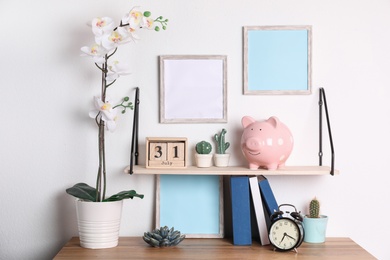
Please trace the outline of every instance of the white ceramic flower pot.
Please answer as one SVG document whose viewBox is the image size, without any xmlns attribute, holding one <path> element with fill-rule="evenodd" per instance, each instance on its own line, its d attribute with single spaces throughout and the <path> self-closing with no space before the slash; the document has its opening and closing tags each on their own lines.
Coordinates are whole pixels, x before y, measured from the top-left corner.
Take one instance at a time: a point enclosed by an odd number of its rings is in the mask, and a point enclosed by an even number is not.
<svg viewBox="0 0 390 260">
<path fill-rule="evenodd" d="M 123 201 L 103 202 L 89 202 L 76 199 L 76 205 L 80 242 L 80 246 L 86 248 L 95 249 L 116 247 L 118 244 L 119 233 Z"/>
<path fill-rule="evenodd" d="M 230 155 L 231 154 L 214 154 L 214 165 L 218 167 L 227 167 L 229 163 Z"/>
<path fill-rule="evenodd" d="M 213 158 L 212 154 L 195 154 L 196 163 L 197 167 L 202 168 L 211 167 L 212 165 L 212 158 Z"/>
</svg>

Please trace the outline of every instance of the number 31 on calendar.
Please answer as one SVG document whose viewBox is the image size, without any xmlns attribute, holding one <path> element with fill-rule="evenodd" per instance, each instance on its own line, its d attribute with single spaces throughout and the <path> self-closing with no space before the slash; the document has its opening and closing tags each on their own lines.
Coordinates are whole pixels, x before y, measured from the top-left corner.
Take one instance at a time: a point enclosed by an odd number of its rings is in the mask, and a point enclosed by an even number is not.
<svg viewBox="0 0 390 260">
<path fill-rule="evenodd" d="M 187 159 L 187 138 L 175 138 L 171 137 L 167 138 L 147 137 L 146 140 L 146 168 L 185 168 Z"/>
</svg>

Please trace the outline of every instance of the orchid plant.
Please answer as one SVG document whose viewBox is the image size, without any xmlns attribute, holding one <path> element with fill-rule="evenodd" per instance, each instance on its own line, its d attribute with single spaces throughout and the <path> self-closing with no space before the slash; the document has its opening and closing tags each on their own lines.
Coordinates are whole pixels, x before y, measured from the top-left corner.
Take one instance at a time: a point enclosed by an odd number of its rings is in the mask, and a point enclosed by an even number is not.
<svg viewBox="0 0 390 260">
<path fill-rule="evenodd" d="M 140 39 L 137 33 L 140 29 L 148 29 L 156 31 L 165 30 L 168 22 L 169 21 L 161 16 L 155 19 L 151 18 L 151 11 L 140 12 L 139 7 L 135 7 L 122 17 L 119 25 L 115 26 L 114 20 L 110 17 L 96 18 L 92 20 L 92 31 L 94 35 L 95 41 L 91 46 L 85 46 L 81 48 L 82 56 L 87 56 L 92 57 L 95 64 L 101 73 L 102 82 L 99 96 L 94 96 L 94 103 L 95 109 L 90 112 L 89 117 L 94 118 L 98 128 L 98 137 L 99 163 L 95 188 L 83 183 L 79 183 L 66 190 L 67 193 L 83 200 L 96 202 L 113 201 L 136 197 L 143 198 L 143 195 L 139 194 L 134 190 L 124 191 L 118 193 L 106 199 L 106 182 L 105 137 L 105 130 L 114 131 L 116 127 L 116 122 L 119 109 L 123 115 L 127 109 L 133 109 L 133 104 L 129 101 L 129 97 L 124 97 L 120 103 L 116 105 L 112 105 L 107 95 L 107 90 L 120 76 L 129 75 L 130 73 L 128 65 L 120 63 L 116 60 L 112 61 L 110 59 L 115 53 L 120 46 Z"/>
</svg>

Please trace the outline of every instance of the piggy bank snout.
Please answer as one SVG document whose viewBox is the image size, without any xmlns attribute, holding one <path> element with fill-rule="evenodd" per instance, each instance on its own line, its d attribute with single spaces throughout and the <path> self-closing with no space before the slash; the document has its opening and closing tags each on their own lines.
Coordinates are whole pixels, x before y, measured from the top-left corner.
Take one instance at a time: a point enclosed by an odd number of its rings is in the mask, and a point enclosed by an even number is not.
<svg viewBox="0 0 390 260">
<path fill-rule="evenodd" d="M 248 138 L 245 143 L 247 148 L 251 150 L 256 150 L 260 149 L 261 145 L 261 140 L 258 138 L 250 137 L 252 138 Z"/>
</svg>

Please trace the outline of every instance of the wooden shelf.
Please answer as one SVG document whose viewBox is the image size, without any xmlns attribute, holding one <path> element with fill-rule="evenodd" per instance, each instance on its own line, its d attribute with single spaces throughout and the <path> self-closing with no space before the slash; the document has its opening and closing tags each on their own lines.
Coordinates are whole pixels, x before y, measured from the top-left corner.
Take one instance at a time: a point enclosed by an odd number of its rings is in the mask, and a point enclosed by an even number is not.
<svg viewBox="0 0 390 260">
<path fill-rule="evenodd" d="M 147 168 L 142 165 L 135 165 L 133 169 L 134 174 L 140 175 L 157 174 L 169 174 L 173 175 L 178 174 L 201 175 L 269 175 L 289 175 L 293 176 L 298 175 L 303 175 L 307 176 L 312 175 L 330 175 L 331 168 L 327 166 L 287 166 L 283 169 L 273 170 L 267 170 L 263 169 L 255 170 L 251 170 L 246 167 L 239 166 L 219 167 L 199 168 L 195 166 L 189 166 L 185 168 Z M 129 173 L 129 166 L 124 169 L 124 173 Z M 335 169 L 334 174 L 338 176 L 339 171 Z"/>
<path fill-rule="evenodd" d="M 136 259 L 138 260 L 145 259 L 149 260 L 154 259 L 158 260 L 163 259 L 200 259 L 204 260 L 209 259 L 291 259 L 311 260 L 314 259 L 332 260 L 339 259 L 348 259 L 361 260 L 374 259 L 376 258 L 349 238 L 327 238 L 325 243 L 315 244 L 303 243 L 298 249 L 298 254 L 293 251 L 289 252 L 278 252 L 273 250 L 271 246 L 261 246 L 258 241 L 253 241 L 252 246 L 234 246 L 229 239 L 197 239 L 187 238 L 178 245 L 174 247 L 160 248 L 155 248 L 150 246 L 143 241 L 141 237 L 120 237 L 118 246 L 114 248 L 94 250 L 87 249 L 79 247 L 79 237 L 74 237 L 68 242 L 54 258 L 55 260 L 66 259 Z"/>
</svg>

